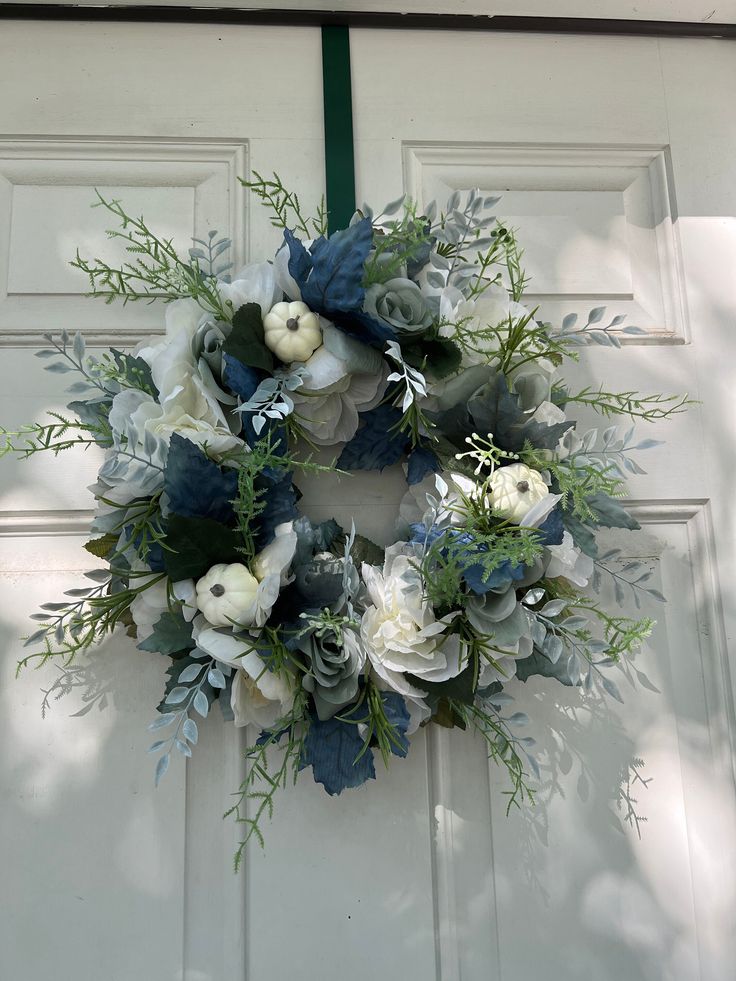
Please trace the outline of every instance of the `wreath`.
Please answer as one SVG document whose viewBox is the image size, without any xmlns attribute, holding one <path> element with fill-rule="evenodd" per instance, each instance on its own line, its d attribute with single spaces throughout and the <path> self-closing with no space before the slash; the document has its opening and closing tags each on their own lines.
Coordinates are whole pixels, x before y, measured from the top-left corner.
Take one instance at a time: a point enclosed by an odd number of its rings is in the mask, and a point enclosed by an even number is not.
<svg viewBox="0 0 736 981">
<path fill-rule="evenodd" d="M 511 779 L 509 806 L 532 798 L 538 768 L 532 739 L 518 734 L 527 717 L 513 709 L 514 690 L 533 674 L 621 697 L 610 673 L 648 636 L 654 621 L 612 613 L 594 596 L 602 571 L 613 567 L 598 555 L 597 529 L 639 527 L 621 503 L 625 471 L 642 472 L 629 454 L 655 444 L 613 427 L 578 434 L 571 414 L 580 406 L 641 421 L 662 419 L 686 408 L 686 398 L 566 387 L 557 370 L 582 342 L 620 345 L 619 333 L 640 333 L 596 307 L 583 324 L 572 314 L 555 330 L 524 305 L 525 277 L 515 233 L 493 214 L 498 199 L 456 191 L 442 211 L 400 198 L 376 216 L 365 206 L 346 228 L 328 235 L 324 205 L 312 219 L 279 180 L 255 176 L 246 185 L 269 209 L 284 238 L 274 257 L 233 273 L 226 260 L 230 242 L 212 231 L 182 258 L 144 223 L 98 193 L 97 205 L 113 215 L 130 259 L 118 267 L 78 256 L 71 264 L 87 275 L 92 295 L 113 302 L 165 300 L 165 331 L 128 353 L 112 348 L 100 357 L 87 353 L 82 335 L 63 335 L 37 354 L 51 373 L 77 372 L 70 413 L 3 435 L 2 451 L 27 456 L 94 444 L 105 452 L 94 491 L 98 506 L 87 550 L 106 565 L 87 573 L 88 584 L 41 608 L 22 665 L 59 664 L 58 694 L 69 689 L 74 660 L 122 624 L 140 649 L 171 662 L 155 722 L 156 783 L 166 774 L 173 752 L 189 757 L 214 701 L 233 725 L 255 727 L 247 774 L 231 812 L 259 842 L 277 790 L 304 768 L 332 795 L 375 778 L 376 757 L 407 756 L 413 734 L 428 723 L 476 729 Z M 393 543 L 385 549 L 333 520 L 315 523 L 298 510 L 300 474 L 380 469 L 402 463 L 408 481 Z M 338 447 L 335 464 L 317 463 L 313 447 Z M 635 568 L 633 584 L 662 599 Z"/>
</svg>

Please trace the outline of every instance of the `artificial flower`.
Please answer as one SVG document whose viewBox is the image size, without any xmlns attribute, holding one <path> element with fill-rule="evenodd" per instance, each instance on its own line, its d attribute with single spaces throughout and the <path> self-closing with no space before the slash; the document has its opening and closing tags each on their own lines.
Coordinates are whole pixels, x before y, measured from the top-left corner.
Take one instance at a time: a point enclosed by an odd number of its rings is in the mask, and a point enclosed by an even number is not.
<svg viewBox="0 0 736 981">
<path fill-rule="evenodd" d="M 448 635 L 447 631 L 454 616 L 450 615 L 437 619 L 427 597 L 412 555 L 404 543 L 397 543 L 386 550 L 383 569 L 363 563 L 362 574 L 367 593 L 367 604 L 361 620 L 361 639 L 373 669 L 396 692 L 420 697 L 424 694 L 405 678 L 408 673 L 423 681 L 438 682 L 457 676 L 465 666 L 457 635 Z"/>
</svg>

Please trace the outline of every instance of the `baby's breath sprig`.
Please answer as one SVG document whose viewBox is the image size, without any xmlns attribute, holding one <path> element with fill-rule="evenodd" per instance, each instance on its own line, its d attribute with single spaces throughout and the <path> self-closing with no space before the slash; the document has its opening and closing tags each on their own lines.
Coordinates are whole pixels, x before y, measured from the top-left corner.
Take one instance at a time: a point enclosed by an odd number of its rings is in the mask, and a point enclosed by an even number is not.
<svg viewBox="0 0 736 981">
<path fill-rule="evenodd" d="M 477 477 L 485 469 L 490 470 L 489 477 L 493 474 L 496 467 L 502 465 L 503 460 L 519 460 L 519 454 L 502 450 L 493 443 L 493 434 L 489 433 L 484 438 L 474 431 L 470 436 L 465 438 L 465 442 L 472 448 L 462 453 L 455 454 L 455 460 L 459 462 L 468 457 L 476 463 L 473 473 Z"/>
</svg>

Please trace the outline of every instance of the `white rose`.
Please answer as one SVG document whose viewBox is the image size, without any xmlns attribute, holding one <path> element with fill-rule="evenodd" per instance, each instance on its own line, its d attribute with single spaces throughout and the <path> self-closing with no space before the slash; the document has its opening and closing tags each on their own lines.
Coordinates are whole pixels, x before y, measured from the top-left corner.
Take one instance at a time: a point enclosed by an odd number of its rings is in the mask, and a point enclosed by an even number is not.
<svg viewBox="0 0 736 981">
<path fill-rule="evenodd" d="M 276 284 L 275 274 L 273 265 L 267 261 L 246 266 L 235 275 L 230 283 L 218 281 L 217 288 L 221 298 L 231 303 L 234 312 L 247 303 L 257 303 L 264 314 L 281 298 L 282 291 Z"/>
<path fill-rule="evenodd" d="M 405 554 L 405 543 L 399 543 L 387 549 L 383 570 L 363 563 L 362 574 L 370 602 L 361 618 L 361 638 L 375 673 L 394 690 L 404 695 L 422 698 L 424 694 L 403 677 L 408 673 L 431 682 L 444 681 L 459 674 L 465 666 L 458 636 L 445 634 L 453 615 L 437 620 L 430 604 L 426 598 L 420 576 L 409 555 Z"/>
<path fill-rule="evenodd" d="M 142 443 L 146 431 L 168 444 L 174 432 L 202 447 L 206 446 L 210 455 L 216 456 L 242 444 L 241 440 L 232 433 L 219 403 L 207 388 L 196 368 L 182 371 L 176 384 L 160 404 L 146 393 L 126 388 L 114 397 L 109 417 L 111 426 L 115 432 L 126 436 L 130 422 L 139 434 L 139 447 Z"/>
<path fill-rule="evenodd" d="M 182 376 L 196 367 L 196 360 L 193 343 L 201 323 L 206 319 L 206 314 L 193 299 L 181 299 L 168 304 L 165 309 L 166 331 L 164 338 L 155 343 L 148 342 L 138 346 L 135 353 L 149 365 L 153 379 L 162 400 L 178 385 Z"/>
</svg>

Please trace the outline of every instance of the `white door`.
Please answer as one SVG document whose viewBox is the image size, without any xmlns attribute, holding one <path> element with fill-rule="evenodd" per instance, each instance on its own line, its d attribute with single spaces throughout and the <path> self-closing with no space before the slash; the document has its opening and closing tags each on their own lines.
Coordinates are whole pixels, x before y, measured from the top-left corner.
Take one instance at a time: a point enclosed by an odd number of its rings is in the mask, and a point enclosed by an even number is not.
<svg viewBox="0 0 736 981">
<path fill-rule="evenodd" d="M 3 459 L 0 474 L 0 627 L 2 638 L 0 737 L 0 819 L 2 844 L 0 978 L 16 981 L 45 981 L 52 976 L 77 981 L 167 981 L 197 979 L 242 977 L 244 930 L 242 899 L 248 878 L 231 873 L 238 830 L 220 819 L 239 780 L 233 729 L 211 726 L 196 769 L 173 768 L 157 792 L 152 785 L 147 728 L 163 678 L 164 662 L 140 655 L 122 635 L 96 662 L 96 681 L 108 694 L 103 712 L 76 692 L 52 707 L 42 722 L 39 687 L 49 688 L 57 676 L 52 669 L 14 677 L 20 636 L 28 633 L 28 617 L 41 603 L 75 584 L 91 558 L 83 550 L 92 499 L 87 491 L 100 461 L 84 454 L 19 463 Z M 320 37 L 319 30 L 225 28 L 214 26 L 1 22 L 0 33 L 0 418 L 7 429 L 64 407 L 66 377 L 48 375 L 33 354 L 45 332 L 82 328 L 92 341 L 125 345 L 162 328 L 161 307 L 116 308 L 84 298 L 86 282 L 67 265 L 77 249 L 89 255 L 107 249 L 105 216 L 90 208 L 96 187 L 142 213 L 185 253 L 192 237 L 216 228 L 236 243 L 234 262 L 273 251 L 279 238 L 261 209 L 251 209 L 237 178 L 254 170 L 287 172 L 304 198 L 319 194 L 324 169 Z M 68 717 L 88 704 L 92 710 L 83 718 Z"/>
<path fill-rule="evenodd" d="M 575 380 L 620 389 L 687 391 L 704 406 L 645 435 L 669 441 L 641 460 L 650 474 L 632 477 L 630 489 L 646 533 L 614 540 L 626 553 L 650 559 L 670 604 L 651 610 L 661 625 L 636 664 L 662 693 L 620 683 L 626 705 L 598 705 L 549 681 L 518 687 L 544 754 L 538 807 L 505 817 L 502 775 L 489 770 L 479 741 L 441 731 L 417 737 L 410 755 L 370 785 L 332 800 L 307 777 L 282 794 L 262 852 L 250 846 L 239 878 L 230 871 L 238 829 L 218 819 L 241 775 L 238 735 L 212 715 L 187 772 L 173 770 L 154 793 L 145 728 L 162 667 L 121 639 L 97 658 L 95 676 L 109 703 L 79 719 L 68 714 L 89 704 L 73 693 L 40 719 L 38 688 L 54 681 L 48 671 L 11 680 L 26 616 L 86 567 L 82 544 L 95 461 L 83 457 L 2 466 L 0 490 L 3 659 L 0 772 L 3 790 L 2 977 L 35 981 L 54 975 L 79 981 L 354 979 L 549 981 L 724 981 L 732 976 L 734 926 L 732 717 L 727 642 L 733 624 L 734 534 L 728 490 L 734 414 L 729 360 L 736 354 L 729 289 L 736 253 L 733 162 L 736 138 L 726 102 L 736 76 L 736 54 L 728 43 L 352 31 L 353 89 L 359 197 L 380 205 L 404 189 L 424 202 L 466 185 L 504 193 L 501 206 L 528 246 L 532 296 L 550 319 L 604 304 L 647 330 L 634 344 L 586 351 Z M 104 342 L 124 343 L 160 326 L 160 310 L 96 306 L 64 264 L 76 246 L 101 249 L 99 213 L 85 211 L 93 185 L 114 191 L 181 242 L 209 226 L 230 232 L 254 258 L 275 242 L 275 233 L 235 186 L 238 172 L 276 169 L 308 199 L 321 191 L 322 143 L 319 31 L 289 29 L 38 24 L 3 23 L 0 116 L 0 205 L 6 218 L 0 257 L 0 419 L 9 427 L 66 401 L 32 355 L 43 331 L 81 326 Z M 306 485 L 305 502 L 313 515 L 355 513 L 359 530 L 386 535 L 402 489 L 398 472 L 341 484 L 330 503 Z M 618 811 L 622 775 L 642 834 Z"/>
<path fill-rule="evenodd" d="M 734 632 L 735 537 L 731 486 L 734 472 L 736 317 L 732 286 L 736 257 L 736 128 L 727 102 L 736 82 L 736 50 L 729 42 L 637 39 L 355 31 L 352 41 L 359 200 L 390 200 L 399 185 L 422 202 L 446 198 L 452 189 L 473 186 L 504 194 L 498 209 L 520 233 L 532 279 L 529 300 L 551 321 L 603 305 L 647 331 L 618 349 L 589 347 L 572 375 L 578 387 L 590 384 L 612 390 L 687 392 L 704 404 L 671 422 L 638 427 L 643 436 L 668 441 L 639 457 L 648 474 L 632 476 L 628 487 L 645 532 L 611 541 L 633 556 L 652 557 L 668 606 L 646 609 L 660 624 L 636 664 L 663 693 L 621 683 L 625 705 L 598 706 L 543 681 L 519 687 L 521 705 L 536 720 L 531 732 L 549 752 L 536 810 L 506 818 L 502 774 L 486 775 L 481 749 L 441 730 L 430 737 L 427 773 L 417 792 L 415 815 L 430 805 L 426 850 L 431 858 L 439 977 L 477 980 L 664 979 L 716 981 L 734 976 L 734 718 L 727 645 Z M 618 826 L 628 811 L 620 786 L 646 823 Z M 415 913 L 425 895 L 419 887 L 403 905 Z M 408 952 L 416 935 L 412 923 L 403 942 Z M 584 418 L 602 428 L 616 421 Z"/>
</svg>

